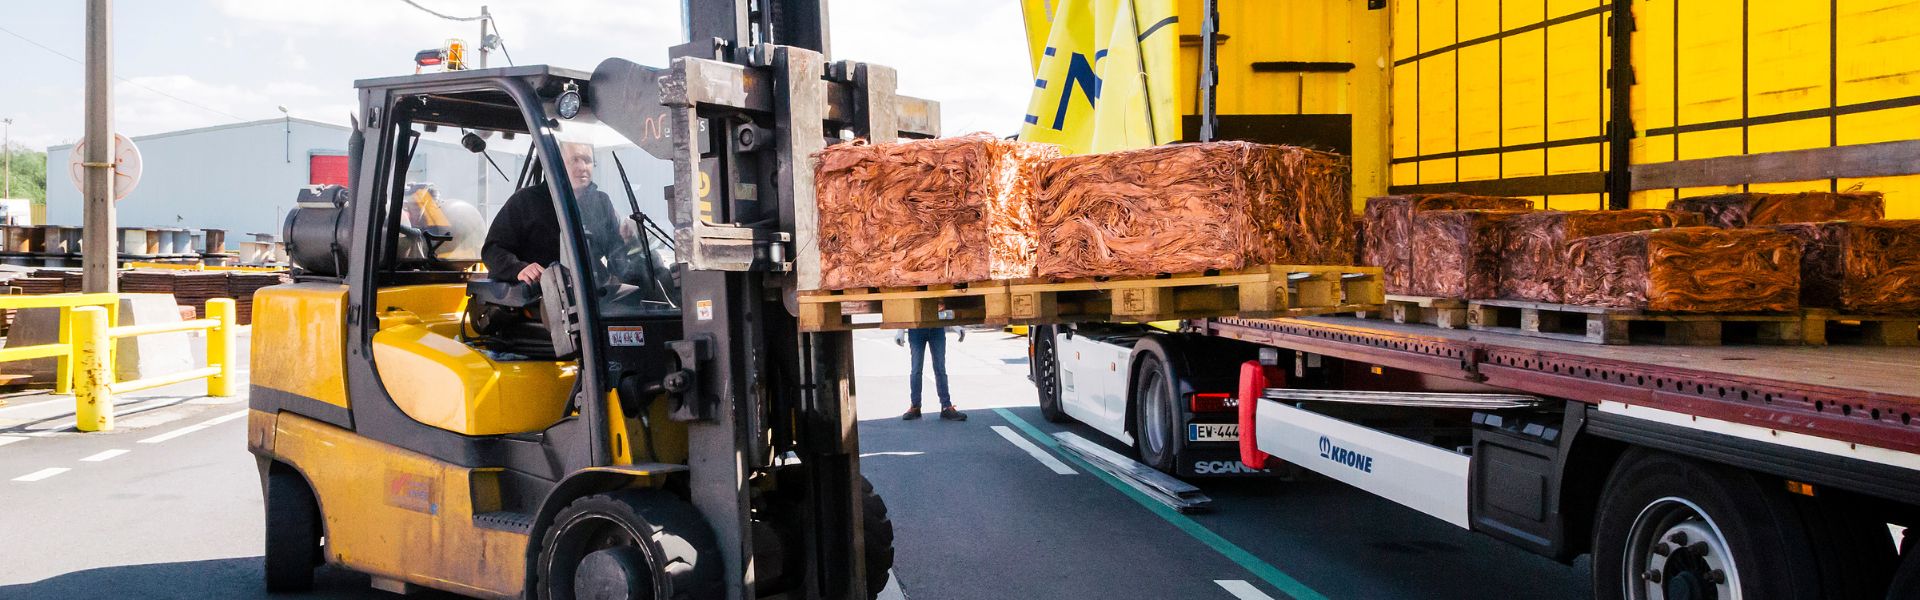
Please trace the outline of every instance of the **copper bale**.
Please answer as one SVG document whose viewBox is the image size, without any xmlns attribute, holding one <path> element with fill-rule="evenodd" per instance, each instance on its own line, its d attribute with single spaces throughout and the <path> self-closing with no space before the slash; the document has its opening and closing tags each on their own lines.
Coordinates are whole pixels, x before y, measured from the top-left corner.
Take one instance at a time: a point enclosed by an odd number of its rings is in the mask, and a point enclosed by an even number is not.
<svg viewBox="0 0 1920 600">
<path fill-rule="evenodd" d="M 1489 298 L 1497 295 L 1504 242 L 1503 221 L 1529 213 L 1516 210 L 1439 210 L 1418 212 L 1413 217 L 1411 276 L 1411 290 L 1414 295 L 1466 299 Z"/>
<path fill-rule="evenodd" d="M 1567 243 L 1574 239 L 1629 231 L 1698 225 L 1702 222 L 1698 214 L 1656 209 L 1601 211 L 1546 211 L 1516 216 L 1505 221 L 1504 255 L 1499 280 L 1498 298 L 1553 303 L 1563 303 L 1563 286 L 1569 270 L 1566 259 Z"/>
<path fill-rule="evenodd" d="M 1411 272 L 1414 253 L 1412 225 L 1414 213 L 1429 210 L 1490 209 L 1507 210 L 1528 210 L 1533 207 L 1530 199 L 1456 194 L 1412 194 L 1369 198 L 1362 218 L 1367 234 L 1360 249 L 1362 265 L 1383 267 L 1386 293 L 1413 294 Z"/>
<path fill-rule="evenodd" d="M 1273 264 L 1324 265 L 1351 264 L 1353 258 L 1350 193 L 1350 166 L 1347 157 L 1300 148 L 1237 142 L 1214 142 L 1163 146 L 1102 154 L 1070 156 L 1051 161 L 1045 169 L 1037 214 L 1038 272 L 1044 277 L 1136 276 L 1239 268 Z"/>
<path fill-rule="evenodd" d="M 1899 315 L 1920 314 L 1920 220 L 1895 220 L 1891 221 L 1844 221 L 1775 225 L 1773 229 L 1792 235 L 1802 242 L 1800 302 L 1804 306 L 1836 309 L 1844 313 L 1870 315 Z"/>
<path fill-rule="evenodd" d="M 1054 145 L 1002 140 L 988 134 L 881 144 L 855 142 L 832 145 L 815 155 L 821 289 L 933 285 L 1028 277 L 1034 274 L 1033 199 L 1041 164 L 1059 153 Z"/>
<path fill-rule="evenodd" d="M 1793 236 L 1765 229 L 1723 229 L 1711 227 L 1686 227 L 1617 233 L 1571 240 L 1567 254 L 1570 273 L 1565 285 L 1565 304 L 1640 309 L 1652 311 L 1709 313 L 1793 311 L 1799 307 L 1800 244 Z"/>
<path fill-rule="evenodd" d="M 1736 193 L 1684 198 L 1670 202 L 1668 208 L 1702 215 L 1705 225 L 1727 228 L 1762 227 L 1776 224 L 1841 220 L 1878 220 L 1884 218 L 1884 201 L 1880 192 L 1805 192 L 1784 194 L 1766 193 Z"/>
</svg>

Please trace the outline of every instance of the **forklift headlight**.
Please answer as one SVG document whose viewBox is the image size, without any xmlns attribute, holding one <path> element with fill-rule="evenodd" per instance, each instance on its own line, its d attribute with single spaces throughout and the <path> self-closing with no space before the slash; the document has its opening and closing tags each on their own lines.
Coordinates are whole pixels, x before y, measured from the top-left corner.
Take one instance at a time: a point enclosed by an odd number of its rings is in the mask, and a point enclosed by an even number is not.
<svg viewBox="0 0 1920 600">
<path fill-rule="evenodd" d="M 570 86 L 557 97 L 555 102 L 557 115 L 562 118 L 571 120 L 579 114 L 581 108 L 582 100 L 580 93 Z"/>
</svg>

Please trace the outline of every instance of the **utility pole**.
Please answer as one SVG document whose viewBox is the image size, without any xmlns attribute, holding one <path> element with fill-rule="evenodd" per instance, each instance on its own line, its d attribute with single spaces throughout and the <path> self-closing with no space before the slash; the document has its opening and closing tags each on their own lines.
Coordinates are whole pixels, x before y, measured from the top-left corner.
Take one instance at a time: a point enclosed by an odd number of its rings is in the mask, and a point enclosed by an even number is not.
<svg viewBox="0 0 1920 600">
<path fill-rule="evenodd" d="M 283 118 L 285 123 L 284 138 L 284 146 L 285 162 L 290 164 L 291 160 L 290 148 L 291 148 L 290 138 L 291 134 L 290 121 L 290 114 L 288 110 L 283 104 L 276 108 L 283 113 Z"/>
<path fill-rule="evenodd" d="M 5 126 L 4 142 L 0 142 L 0 151 L 5 151 L 5 174 L 4 193 L 0 193 L 0 197 L 8 198 L 12 198 L 11 189 L 11 160 L 10 127 L 13 122 L 12 118 L 0 119 Z"/>
<path fill-rule="evenodd" d="M 489 190 L 489 175 L 486 151 L 483 149 L 476 158 L 477 176 L 477 206 L 483 219 L 487 216 L 487 209 Z M 488 57 L 491 45 L 488 39 L 491 27 L 491 16 L 487 6 L 483 5 L 480 10 L 480 37 L 478 41 L 479 56 L 478 61 L 479 68 L 484 69 L 488 67 Z"/>
<path fill-rule="evenodd" d="M 85 106 L 85 141 L 84 169 L 83 291 L 91 293 L 116 292 L 117 242 L 117 222 L 114 205 L 115 145 L 111 114 L 111 0 L 88 0 L 86 17 Z"/>
</svg>

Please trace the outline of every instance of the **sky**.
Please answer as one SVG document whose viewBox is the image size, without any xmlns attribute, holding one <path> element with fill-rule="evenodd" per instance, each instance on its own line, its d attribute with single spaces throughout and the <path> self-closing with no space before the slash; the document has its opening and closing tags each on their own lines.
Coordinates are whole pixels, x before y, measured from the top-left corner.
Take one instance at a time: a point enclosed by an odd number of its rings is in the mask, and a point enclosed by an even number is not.
<svg viewBox="0 0 1920 600">
<path fill-rule="evenodd" d="M 121 0 L 114 3 L 115 130 L 133 136 L 281 116 L 279 105 L 295 117 L 344 124 L 355 106 L 352 83 L 356 79 L 412 73 L 414 53 L 457 37 L 477 42 L 478 24 L 441 20 L 397 0 Z M 830 0 L 830 59 L 848 59 L 892 66 L 899 71 L 899 93 L 940 101 L 947 135 L 984 131 L 1007 135 L 1017 131 L 1032 83 L 1017 0 Z M 2 2 L 0 10 L 0 118 L 12 118 L 12 143 L 41 151 L 82 137 L 83 65 L 84 51 L 84 1 L 56 2 Z M 485 0 L 515 64 L 547 64 L 589 70 L 609 56 L 664 67 L 667 48 L 682 42 L 680 0 Z M 482 0 L 415 0 L 426 7 L 456 16 L 478 15 Z M 505 65 L 506 58 L 495 52 L 490 65 Z"/>
</svg>

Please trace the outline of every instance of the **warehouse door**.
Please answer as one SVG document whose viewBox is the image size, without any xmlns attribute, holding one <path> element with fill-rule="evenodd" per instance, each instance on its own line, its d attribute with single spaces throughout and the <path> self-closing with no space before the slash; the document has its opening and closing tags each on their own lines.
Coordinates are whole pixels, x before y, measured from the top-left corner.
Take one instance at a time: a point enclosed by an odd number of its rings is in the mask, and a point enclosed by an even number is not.
<svg viewBox="0 0 1920 600">
<path fill-rule="evenodd" d="M 1609 30 L 1612 5 L 1594 0 L 1397 0 L 1391 3 L 1390 193 L 1460 192 L 1530 197 L 1543 209 L 1605 209 L 1610 150 L 1608 121 L 1613 114 L 1607 80 L 1613 52 Z"/>
</svg>

